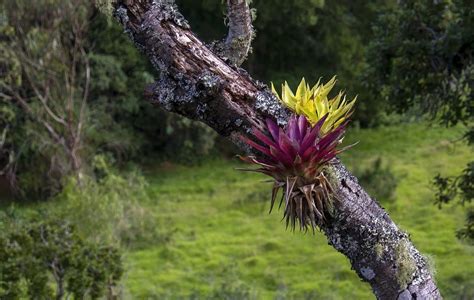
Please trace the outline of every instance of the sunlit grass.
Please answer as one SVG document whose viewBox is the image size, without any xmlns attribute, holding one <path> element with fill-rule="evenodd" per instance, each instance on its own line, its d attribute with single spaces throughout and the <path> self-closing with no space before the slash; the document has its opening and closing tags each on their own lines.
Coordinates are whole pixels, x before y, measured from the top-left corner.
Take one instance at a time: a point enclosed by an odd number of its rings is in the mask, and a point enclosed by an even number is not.
<svg viewBox="0 0 474 300">
<path fill-rule="evenodd" d="M 220 289 L 248 291 L 247 296 L 261 299 L 309 297 L 319 299 L 373 299 L 369 286 L 359 280 L 344 257 L 327 244 L 325 237 L 320 232 L 315 234 L 286 231 L 279 211 L 268 215 L 270 186 L 260 181 L 265 177 L 255 174 L 243 173 L 233 170 L 240 162 L 217 160 L 198 167 L 150 168 L 147 174 L 154 201 L 145 205 L 164 221 L 171 238 L 169 242 L 126 254 L 127 268 L 125 283 L 127 291 L 135 298 L 186 298 L 192 296 L 208 297 Z M 404 125 L 404 126 L 350 132 L 348 141 L 360 140 L 360 144 L 342 156 L 349 169 L 368 165 L 379 156 L 389 164 L 399 180 L 395 202 L 385 205 L 391 216 L 401 228 L 408 231 L 417 247 L 425 254 L 433 255 L 436 263 L 437 281 L 446 299 L 457 299 L 468 287 L 473 285 L 474 265 L 473 248 L 463 244 L 455 238 L 455 230 L 463 224 L 464 216 L 462 209 L 452 206 L 440 210 L 432 204 L 433 192 L 430 185 L 431 178 L 438 172 L 447 175 L 458 173 L 472 156 L 469 148 L 461 143 L 449 143 L 460 136 L 462 129 L 431 128 L 425 125 Z"/>
</svg>

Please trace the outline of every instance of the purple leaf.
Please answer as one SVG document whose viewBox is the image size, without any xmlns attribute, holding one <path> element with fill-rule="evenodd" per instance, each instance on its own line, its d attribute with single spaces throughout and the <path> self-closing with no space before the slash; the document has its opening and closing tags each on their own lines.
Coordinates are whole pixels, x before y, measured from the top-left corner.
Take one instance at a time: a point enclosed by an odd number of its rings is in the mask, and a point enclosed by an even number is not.
<svg viewBox="0 0 474 300">
<path fill-rule="evenodd" d="M 270 146 L 270 151 L 271 155 L 276 161 L 277 162 L 281 162 L 286 166 L 291 166 L 292 162 L 293 161 L 289 155 L 274 147 Z"/>
<path fill-rule="evenodd" d="M 268 148 L 266 148 L 247 138 L 242 136 L 241 139 L 244 142 L 255 149 L 267 155 L 271 156 L 271 153 Z"/>
<path fill-rule="evenodd" d="M 269 131 L 273 138 L 273 140 L 278 141 L 279 139 L 279 135 L 280 127 L 271 119 L 267 118 L 266 121 L 267 127 Z"/>
<path fill-rule="evenodd" d="M 306 150 L 301 156 L 304 161 L 308 160 L 308 158 L 312 155 L 316 153 L 317 149 L 315 146 L 311 146 L 306 149 Z"/>
<path fill-rule="evenodd" d="M 294 146 L 298 147 L 298 145 L 291 142 L 289 138 L 284 132 L 280 132 L 280 134 L 279 139 L 280 137 L 279 143 L 280 149 L 287 154 L 292 158 L 297 154 L 297 150 Z"/>
<path fill-rule="evenodd" d="M 255 128 L 253 128 L 252 132 L 254 135 L 256 137 L 261 141 L 266 144 L 266 145 L 271 146 L 277 147 L 277 144 L 264 134 L 262 132 Z"/>
<path fill-rule="evenodd" d="M 324 137 L 318 142 L 319 147 L 323 149 L 336 142 L 336 147 L 339 140 L 342 136 L 344 133 L 344 128 L 342 127 L 338 127 L 336 130 L 328 134 Z"/>
<path fill-rule="evenodd" d="M 294 141 L 297 143 L 299 143 L 301 138 L 301 134 L 298 126 L 298 122 L 296 116 L 292 116 L 287 126 L 286 130 L 288 133 L 290 140 Z"/>
<path fill-rule="evenodd" d="M 300 115 L 298 119 L 298 126 L 301 137 L 300 135 L 300 143 L 301 141 L 301 140 L 306 134 L 308 126 L 308 123 L 305 116 L 304 115 Z"/>
<path fill-rule="evenodd" d="M 300 152 L 305 151 L 309 146 L 314 145 L 316 138 L 318 138 L 320 130 L 322 126 L 327 118 L 328 114 L 326 114 L 318 121 L 312 129 L 310 133 L 306 135 L 302 142 L 300 149 Z"/>
</svg>

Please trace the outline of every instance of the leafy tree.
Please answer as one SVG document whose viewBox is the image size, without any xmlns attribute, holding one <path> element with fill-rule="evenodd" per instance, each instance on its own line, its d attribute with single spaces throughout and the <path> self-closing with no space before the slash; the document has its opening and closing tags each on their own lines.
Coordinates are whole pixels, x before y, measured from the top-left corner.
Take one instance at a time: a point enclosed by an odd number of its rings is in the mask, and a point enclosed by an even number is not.
<svg viewBox="0 0 474 300">
<path fill-rule="evenodd" d="M 90 65 L 86 47 L 85 34 L 86 34 L 88 9 L 81 0 L 71 2 L 55 1 L 38 1 L 33 3 L 20 1 L 5 1 L 3 5 L 5 14 L 1 25 L 1 70 L 4 75 L 0 81 L 0 98 L 2 102 L 2 122 L 4 126 L 5 141 L 1 150 L 8 155 L 3 167 L 12 178 L 19 174 L 19 184 L 40 194 L 50 194 L 58 190 L 62 176 L 74 174 L 79 182 L 84 168 L 83 159 L 87 152 L 85 141 L 88 111 L 87 106 L 90 87 Z"/>
<path fill-rule="evenodd" d="M 370 45 L 368 55 L 369 68 L 367 72 L 368 83 L 373 93 L 388 101 L 399 112 L 406 112 L 410 109 L 431 115 L 433 119 L 447 126 L 463 125 L 466 129 L 464 137 L 470 145 L 474 144 L 474 103 L 473 99 L 474 93 L 474 7 L 472 1 L 459 0 L 445 1 L 409 0 L 411 1 L 400 1 L 399 5 L 383 12 L 375 24 L 375 38 Z M 438 189 L 436 202 L 439 206 L 457 199 L 464 204 L 470 203 L 474 195 L 474 162 L 470 162 L 461 175 L 454 177 L 443 177 L 439 175 L 435 177 L 434 184 Z M 460 231 L 460 236 L 472 236 L 472 212 L 469 212 L 468 224 L 464 230 Z"/>
<path fill-rule="evenodd" d="M 44 199 L 59 192 L 63 187 L 65 178 L 72 174 L 78 179 L 93 173 L 92 159 L 98 154 L 104 154 L 121 166 L 130 161 L 140 162 L 145 158 L 160 156 L 164 159 L 193 162 L 211 151 L 216 135 L 205 126 L 159 110 L 151 109 L 151 105 L 142 100 L 144 86 L 153 80 L 154 75 L 139 53 L 131 44 L 117 24 L 109 22 L 90 2 L 82 0 L 68 1 L 6 1 L 1 2 L 2 11 L 0 21 L 0 138 L 0 177 L 8 178 L 11 186 L 19 197 L 27 199 Z M 171 136 L 175 137 L 172 143 L 168 142 Z"/>
</svg>

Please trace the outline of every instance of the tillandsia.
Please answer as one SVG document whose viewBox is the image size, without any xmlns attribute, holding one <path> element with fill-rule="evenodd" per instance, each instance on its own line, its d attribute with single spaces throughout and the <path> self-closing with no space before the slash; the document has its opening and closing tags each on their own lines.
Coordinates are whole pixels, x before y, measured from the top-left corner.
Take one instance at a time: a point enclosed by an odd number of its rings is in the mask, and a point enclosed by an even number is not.
<svg viewBox="0 0 474 300">
<path fill-rule="evenodd" d="M 348 119 L 352 113 L 356 98 L 351 101 L 347 101 L 346 97 L 343 92 L 339 92 L 336 96 L 330 99 L 328 96 L 336 83 L 336 77 L 334 77 L 325 84 L 318 82 L 311 88 L 303 78 L 297 88 L 296 93 L 293 92 L 286 81 L 282 86 L 281 98 L 272 83 L 272 91 L 280 101 L 292 111 L 299 115 L 304 115 L 312 125 L 316 124 L 324 115 L 328 115 L 326 121 L 321 129 L 323 134 L 327 133 L 336 128 Z"/>
<path fill-rule="evenodd" d="M 310 226 L 313 229 L 322 224 L 327 220 L 331 205 L 336 198 L 333 188 L 328 178 L 327 173 L 328 162 L 348 147 L 340 149 L 336 148 L 342 141 L 348 120 L 342 123 L 326 134 L 322 134 L 322 129 L 328 120 L 329 114 L 324 115 L 313 127 L 305 116 L 293 114 L 285 127 L 280 127 L 271 119 L 266 119 L 266 133 L 254 128 L 252 132 L 254 140 L 242 136 L 243 141 L 262 154 L 258 156 L 240 157 L 246 162 L 258 165 L 258 169 L 245 169 L 243 170 L 259 172 L 273 177 L 274 181 L 271 198 L 270 211 L 271 212 L 276 200 L 279 189 L 283 190 L 279 206 L 284 202 L 284 219 L 286 219 L 286 226 L 290 225 L 294 229 L 298 221 L 301 229 L 307 230 Z"/>
</svg>

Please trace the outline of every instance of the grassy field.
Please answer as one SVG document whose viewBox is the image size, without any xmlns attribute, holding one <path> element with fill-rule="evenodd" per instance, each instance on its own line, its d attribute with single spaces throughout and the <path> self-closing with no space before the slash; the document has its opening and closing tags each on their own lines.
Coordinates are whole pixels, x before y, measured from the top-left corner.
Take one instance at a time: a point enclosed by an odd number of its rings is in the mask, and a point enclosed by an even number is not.
<svg viewBox="0 0 474 300">
<path fill-rule="evenodd" d="M 262 182 L 263 176 L 235 171 L 238 161 L 217 160 L 195 167 L 170 166 L 151 168 L 146 171 L 153 202 L 144 204 L 164 226 L 162 242 L 126 254 L 127 270 L 124 283 L 129 297 L 135 299 L 173 299 L 190 298 L 241 299 L 373 299 L 370 287 L 359 280 L 344 257 L 328 245 L 324 235 L 286 231 L 279 211 L 268 215 L 270 186 Z M 460 136 L 462 130 L 427 126 L 417 124 L 371 130 L 352 131 L 347 139 L 361 142 L 341 158 L 352 169 L 367 166 L 379 156 L 390 166 L 399 180 L 395 201 L 384 205 L 399 226 L 410 233 L 412 239 L 420 251 L 434 259 L 436 266 L 436 279 L 445 299 L 460 299 L 474 296 L 474 248 L 457 241 L 455 232 L 464 222 L 464 211 L 458 206 L 449 206 L 440 210 L 432 204 L 433 196 L 430 180 L 438 172 L 447 175 L 459 173 L 473 154 L 466 145 L 451 142 Z"/>
</svg>

